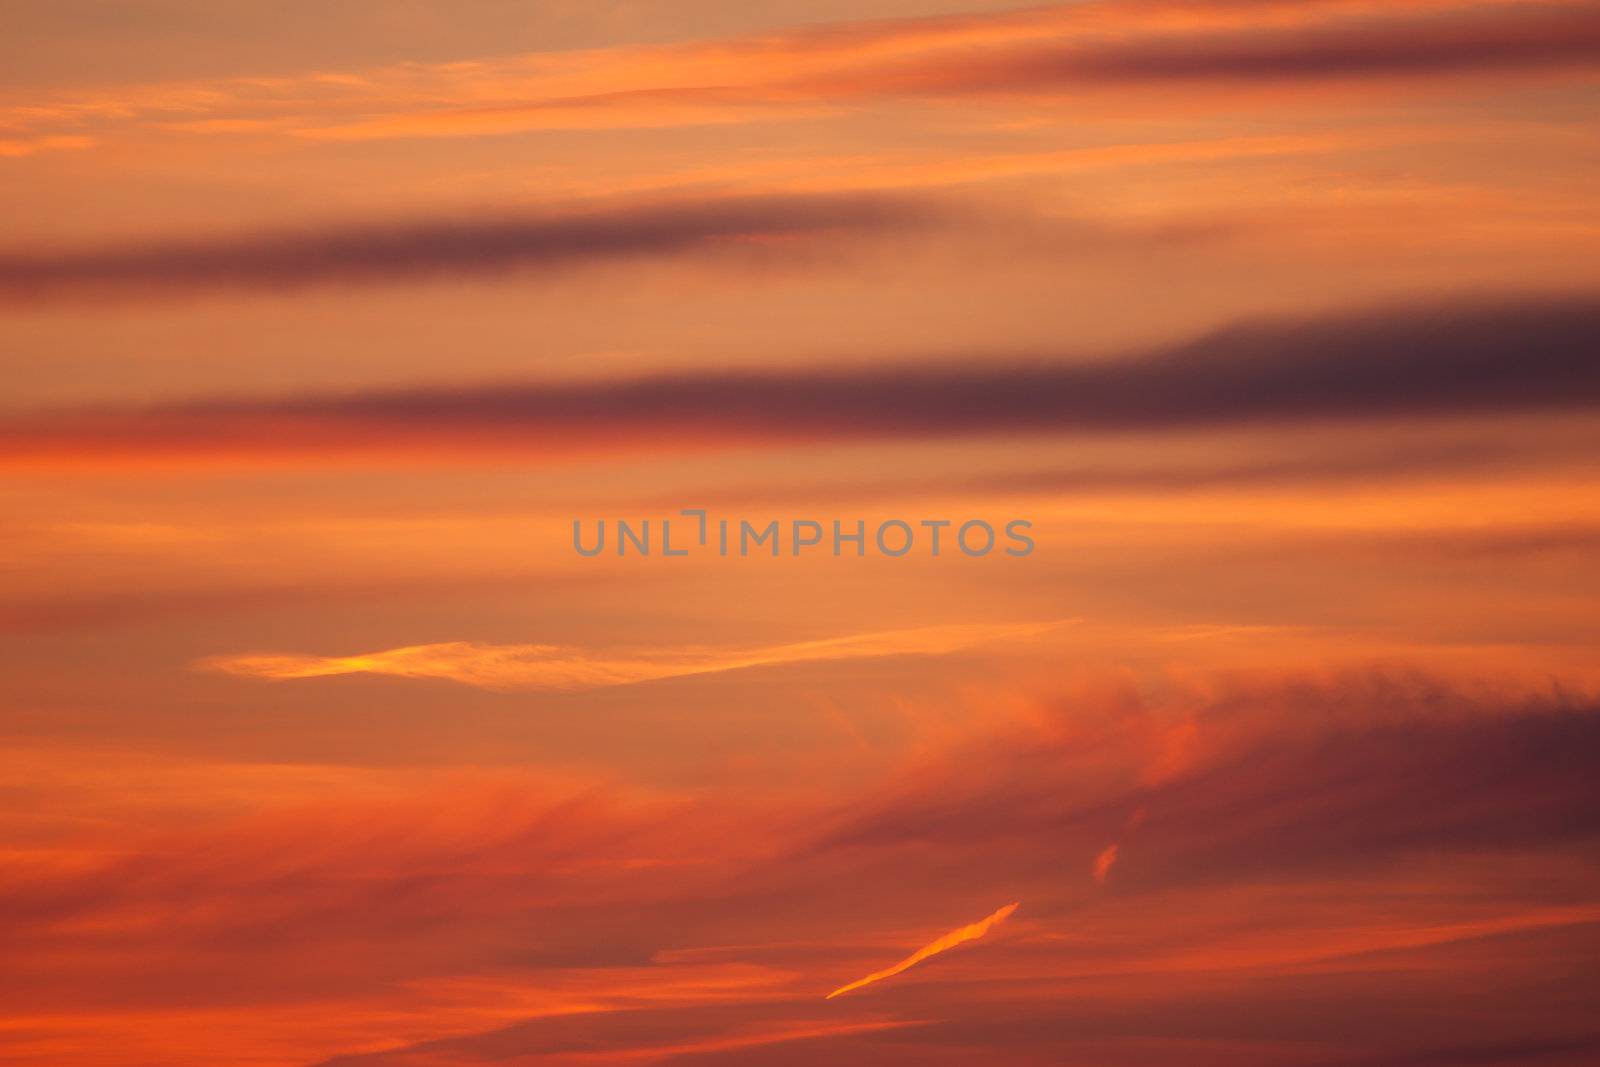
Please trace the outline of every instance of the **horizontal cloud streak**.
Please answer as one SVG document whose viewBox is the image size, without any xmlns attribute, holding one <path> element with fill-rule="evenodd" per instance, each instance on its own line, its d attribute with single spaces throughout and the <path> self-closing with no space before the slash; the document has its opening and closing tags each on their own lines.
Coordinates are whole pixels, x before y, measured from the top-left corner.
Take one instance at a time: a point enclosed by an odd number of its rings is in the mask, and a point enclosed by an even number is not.
<svg viewBox="0 0 1600 1067">
<path fill-rule="evenodd" d="M 970 59 L 891 67 L 840 85 L 865 93 L 945 93 L 1042 90 L 1110 83 L 1305 81 L 1383 76 L 1418 76 L 1468 71 L 1600 64 L 1600 16 L 1587 10 L 1533 7 L 1453 20 L 1435 17 L 1332 24 L 1319 28 L 1258 29 L 1245 32 L 1141 35 L 1080 45 L 1019 45 L 976 54 Z"/>
<path fill-rule="evenodd" d="M 0 120 L 19 127 L 79 131 L 83 125 L 137 123 L 209 133 L 353 139 L 506 133 L 520 130 L 673 126 L 795 117 L 875 98 L 1069 92 L 1105 86 L 1290 82 L 1517 70 L 1535 72 L 1593 64 L 1600 55 L 1600 32 L 1592 9 L 1581 2 L 1498 0 L 1418 0 L 1389 4 L 1350 0 L 1287 4 L 1269 0 L 1240 3 L 1116 0 L 953 15 L 836 23 L 765 34 L 646 47 L 625 47 L 318 73 L 299 77 L 126 86 L 41 99 L 0 110 Z"/>
<path fill-rule="evenodd" d="M 300 679 L 362 673 L 449 680 L 488 689 L 579 690 L 771 665 L 903 655 L 939 655 L 990 642 L 1035 637 L 1065 623 L 958 625 L 856 635 L 747 650 L 722 650 L 703 648 L 659 649 L 632 657 L 595 654 L 578 649 L 549 645 L 485 645 L 457 642 L 405 647 L 346 657 L 262 653 L 212 657 L 198 665 L 238 675 L 276 680 Z"/>
<path fill-rule="evenodd" d="M 227 239 L 149 242 L 75 251 L 0 253 L 0 301 L 13 302 L 123 291 L 168 293 L 228 288 L 267 289 L 480 275 L 568 267 L 599 260 L 670 256 L 722 246 L 833 233 L 893 230 L 930 221 L 934 211 L 928 204 L 902 197 L 847 195 L 794 195 L 685 201 L 429 221 L 336 225 L 324 229 L 253 234 Z"/>
<path fill-rule="evenodd" d="M 1243 325 L 1119 360 L 1083 363 L 977 359 L 961 364 L 761 372 L 689 373 L 593 382 L 383 392 L 278 400 L 225 400 L 16 417 L 0 425 L 0 441 L 13 462 L 64 460 L 127 462 L 141 457 L 292 457 L 299 454 L 408 455 L 513 450 L 545 456 L 823 440 L 860 440 L 989 434 L 1148 431 L 1312 420 L 1403 419 L 1523 411 L 1577 411 L 1600 406 L 1600 299 L 1586 297 L 1426 306 Z"/>
<path fill-rule="evenodd" d="M 1098 3 L 958 22 L 942 27 L 880 24 L 758 42 L 733 42 L 708 56 L 716 73 L 692 85 L 611 83 L 588 93 L 539 95 L 537 82 L 521 89 L 534 97 L 487 108 L 400 110 L 388 115 L 300 128 L 303 137 L 343 139 L 490 134 L 542 129 L 710 124 L 817 114 L 818 109 L 885 98 L 965 98 L 1001 94 L 1050 95 L 1130 87 L 1209 86 L 1224 92 L 1258 83 L 1307 83 L 1435 77 L 1462 73 L 1555 72 L 1600 66 L 1600 16 L 1575 4 L 1398 5 L 1385 12 L 1340 5 L 1297 19 L 1268 4 L 1237 5 L 1245 14 L 1227 15 L 1220 7 L 1199 4 L 1188 16 L 1151 4 L 1142 15 L 1119 16 Z"/>
</svg>

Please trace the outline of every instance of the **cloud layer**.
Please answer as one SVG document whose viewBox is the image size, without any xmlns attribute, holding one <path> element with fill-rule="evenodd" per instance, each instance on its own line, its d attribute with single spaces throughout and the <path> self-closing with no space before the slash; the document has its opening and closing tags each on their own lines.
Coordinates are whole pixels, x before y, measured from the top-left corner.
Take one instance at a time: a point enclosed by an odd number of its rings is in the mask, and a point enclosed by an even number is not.
<svg viewBox="0 0 1600 1067">
<path fill-rule="evenodd" d="M 883 769 L 876 780 L 834 794 L 754 793 L 732 807 L 719 792 L 642 793 L 597 782 L 556 785 L 516 771 L 378 782 L 357 802 L 350 781 L 330 795 L 118 843 L 102 855 L 31 855 L 0 892 L 0 940 L 17 963 L 0 978 L 10 1011 L 28 1027 L 0 1036 L 21 1063 L 60 1037 L 57 1012 L 70 1003 L 85 1051 L 119 1036 L 172 1062 L 226 1060 L 231 1041 L 260 1049 L 368 1046 L 338 1064 L 683 1062 L 760 1054 L 761 1062 L 954 1063 L 1003 1050 L 1030 1064 L 1081 1058 L 1138 1067 L 1215 1054 L 1260 1064 L 1424 1062 L 1448 1049 L 1483 1050 L 1482 1062 L 1527 1062 L 1526 1025 L 1536 1014 L 1553 1063 L 1579 1062 L 1594 1049 L 1590 968 L 1600 917 L 1587 890 L 1599 817 L 1600 715 L 1588 697 L 1462 688 L 1434 676 L 1200 678 L 1147 698 L 1129 690 L 1072 693 L 976 724 Z M 831 976 L 865 973 L 966 910 L 980 915 L 1000 893 L 1027 900 L 1003 939 L 875 987 L 874 996 L 818 1001 Z M 1090 869 L 1108 834 L 1125 834 L 1113 874 L 1101 884 Z M 290 768 L 258 769 L 267 798 Z M 1355 1037 L 1337 1020 L 1359 1010 L 1369 1022 Z M 1419 1011 L 1416 996 L 1475 1011 Z M 224 964 L 242 978 L 218 990 L 214 974 Z M 396 1026 L 434 1039 L 395 1042 Z"/>
<path fill-rule="evenodd" d="M 0 710 L 0 1059 L 9 1067 L 734 1067 L 1459 1067 L 1594 1067 L 1600 1046 L 1600 271 L 1595 140 L 1600 9 L 1593 0 L 1082 0 L 1004 11 L 1005 0 L 685 0 L 672 4 L 229 0 L 57 1 L 8 24 L 0 141 L 8 230 L 0 246 Z M 783 559 L 662 558 L 661 521 L 686 509 L 784 527 Z M 1037 552 L 970 561 L 950 544 L 957 523 L 1026 518 Z M 949 520 L 942 557 L 875 553 L 870 531 L 890 515 Z M 651 560 L 573 551 L 573 520 L 652 526 Z M 864 555 L 801 549 L 809 518 L 868 525 Z"/>
</svg>

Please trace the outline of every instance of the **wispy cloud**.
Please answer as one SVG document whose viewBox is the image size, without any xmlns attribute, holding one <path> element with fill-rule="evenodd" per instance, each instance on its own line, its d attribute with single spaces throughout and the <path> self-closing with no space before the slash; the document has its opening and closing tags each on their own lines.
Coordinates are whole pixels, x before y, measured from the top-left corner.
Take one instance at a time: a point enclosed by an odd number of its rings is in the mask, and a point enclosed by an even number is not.
<svg viewBox="0 0 1600 1067">
<path fill-rule="evenodd" d="M 1092 873 L 1097 882 L 1104 883 L 1117 860 L 1119 852 L 1119 844 L 1113 843 L 1097 854 L 1092 866 Z"/>
<path fill-rule="evenodd" d="M 929 958 L 986 935 L 992 927 L 1002 922 L 1019 908 L 1019 904 L 1014 902 L 1003 906 L 983 919 L 952 930 L 919 949 L 898 963 L 840 987 L 827 995 L 824 999 L 831 999 L 878 981 L 893 977 Z"/>
<path fill-rule="evenodd" d="M 33 155 L 42 152 L 64 150 L 80 150 L 92 147 L 94 143 L 92 138 L 79 135 L 56 134 L 29 138 L 12 138 L 0 137 L 0 158 L 13 158 Z"/>
<path fill-rule="evenodd" d="M 631 684 L 659 679 L 784 664 L 892 656 L 947 654 L 987 643 L 1040 637 L 1066 622 L 1017 624 L 969 624 L 872 633 L 751 649 L 677 648 L 654 649 L 634 655 L 608 655 L 560 645 L 491 645 L 457 642 L 404 647 L 350 656 L 323 656 L 265 653 L 218 656 L 200 661 L 201 668 L 276 681 L 354 674 L 376 674 L 410 678 L 445 679 L 486 689 L 525 690 L 577 690 Z"/>
<path fill-rule="evenodd" d="M 993 12 L 838 23 L 758 35 L 643 47 L 624 47 L 281 76 L 121 87 L 117 90 L 55 94 L 0 110 L 0 123 L 47 129 L 141 125 L 200 132 L 342 139 L 481 135 L 545 129 L 695 125 L 806 116 L 872 98 L 960 98 L 1071 93 L 1100 87 L 1229 86 L 1431 76 L 1466 71 L 1561 71 L 1600 59 L 1600 26 L 1587 4 L 1557 0 L 1412 0 L 1384 5 L 1362 0 L 1228 3 L 1149 0 L 1101 1 Z"/>
<path fill-rule="evenodd" d="M 1142 711 L 1122 716 L 1120 727 L 1089 745 L 1136 763 L 1114 805 L 1073 793 L 1071 767 L 1095 762 L 1072 721 L 1074 702 L 1063 701 L 1056 728 L 1023 730 L 1008 740 L 989 777 L 973 782 L 957 753 L 949 762 L 920 769 L 934 788 L 911 787 L 885 795 L 881 809 L 863 808 L 833 830 L 832 847 L 959 847 L 961 842 L 1000 837 L 1019 843 L 1066 832 L 1095 833 L 1087 848 L 1134 829 L 1121 812 L 1142 807 L 1139 853 L 1118 856 L 1118 880 L 1128 890 L 1201 878 L 1249 880 L 1269 865 L 1274 871 L 1351 869 L 1421 847 L 1443 850 L 1541 847 L 1588 838 L 1600 827 L 1600 813 L 1579 816 L 1600 792 L 1585 768 L 1600 752 L 1600 715 L 1593 694 L 1506 695 L 1491 688 L 1476 692 L 1424 674 L 1372 671 L 1319 680 L 1217 679 L 1195 697 L 1205 710 L 1194 716 L 1174 714 L 1172 698 L 1147 706 L 1132 692 L 1124 698 Z M 1051 871 L 1082 879 L 1082 852 L 1051 860 Z M 1469 807 L 1446 807 L 1437 802 L 1445 794 L 1473 798 Z M 970 791 L 953 792 L 950 783 L 965 780 Z M 1271 840 L 1270 857 L 1260 851 L 1262 840 Z"/>
<path fill-rule="evenodd" d="M 928 982 L 915 991 L 913 1015 L 896 1014 L 894 998 L 835 997 L 832 1024 L 905 1020 L 903 1062 L 929 1063 L 956 1038 L 1054 1063 L 1085 1059 L 1107 1017 L 1176 1043 L 1128 1064 L 1156 1064 L 1191 1048 L 1195 980 L 1221 990 L 1206 1003 L 1208 1033 L 1247 1045 L 1279 998 L 1367 1006 L 1427 977 L 1443 995 L 1482 993 L 1491 975 L 1517 1020 L 1529 1009 L 1585 1035 L 1593 1014 L 1587 989 L 1552 1003 L 1546 990 L 1591 958 L 1597 913 L 1591 892 L 1600 725 L 1593 701 L 1518 690 L 1473 696 L 1441 677 L 1197 679 L 1178 692 L 1079 694 L 1010 715 L 985 704 L 981 721 L 898 758 L 858 784 L 802 791 L 630 790 L 602 777 L 562 779 L 546 770 L 345 768 L 338 779 L 272 763 L 160 767 L 155 791 L 146 752 L 49 751 L 26 777 L 23 809 L 64 791 L 99 852 L 36 849 L 16 856 L 0 895 L 0 940 L 34 946 L 0 975 L 9 1008 L 41 1042 L 75 1033 L 85 1050 L 160 1048 L 165 1063 L 213 1063 L 276 1043 L 286 1063 L 312 1060 L 308 1047 L 382 1050 L 334 1062 L 397 1065 L 626 1056 L 811 1028 L 830 976 L 888 929 L 942 930 L 949 917 L 1009 896 L 1027 902 L 1028 931 L 966 957 L 959 990 Z M 1129 806 L 1149 803 L 1139 847 L 1117 862 L 1118 893 L 1097 892 L 1084 871 L 1086 855 L 1137 821 Z M 1196 758 L 1156 785 L 1138 778 L 1177 713 L 1199 721 Z M 1322 1013 L 1283 1012 L 1295 1041 L 1342 1050 L 1347 1035 Z M 176 826 L 126 832 L 128 789 L 179 812 Z M 804 1062 L 884 1063 L 883 1045 L 865 1041 L 800 1051 Z M 1414 1033 L 1413 1017 L 1388 1017 L 1372 1047 L 1401 1050 L 1440 1039 Z M 1453 1036 L 1466 1043 L 1504 1030 L 1497 1016 Z M 226 968 L 249 968 L 252 981 L 218 990 Z M 1279 1031 L 1260 1062 L 1288 1064 Z M 396 1049 L 396 1019 L 415 1042 Z M 248 1035 L 217 1024 L 251 1019 Z"/>
</svg>

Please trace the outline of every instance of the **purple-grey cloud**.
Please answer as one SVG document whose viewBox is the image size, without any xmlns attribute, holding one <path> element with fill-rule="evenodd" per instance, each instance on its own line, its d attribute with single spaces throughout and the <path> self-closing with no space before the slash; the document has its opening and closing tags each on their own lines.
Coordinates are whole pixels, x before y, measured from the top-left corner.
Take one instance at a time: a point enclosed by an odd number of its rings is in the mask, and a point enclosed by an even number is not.
<svg viewBox="0 0 1600 1067">
<path fill-rule="evenodd" d="M 906 197 L 859 195 L 792 195 L 724 198 L 410 221 L 345 224 L 190 240 L 154 240 L 78 250 L 0 252 L 0 300 L 8 303 L 120 293 L 182 293 L 224 288 L 274 290 L 320 285 L 389 282 L 444 277 L 467 277 L 566 268 L 597 261 L 672 256 L 765 239 L 882 232 L 930 223 L 938 212 L 926 202 Z"/>
<path fill-rule="evenodd" d="M 808 441 L 1147 431 L 1337 420 L 1410 420 L 1429 417 L 1588 410 L 1600 405 L 1600 298 L 1573 297 L 1436 304 L 1239 325 L 1184 343 L 1096 362 L 1030 361 L 981 356 L 957 363 L 681 372 L 599 381 L 411 389 L 277 399 L 224 399 L 16 416 L 0 424 L 0 441 L 13 460 L 81 456 L 379 453 L 389 450 L 522 449 L 537 456 L 635 449 L 651 450 Z"/>
<path fill-rule="evenodd" d="M 1130 38 L 1079 46 L 1022 46 L 945 65 L 930 64 L 901 72 L 898 85 L 906 91 L 1029 91 L 1098 83 L 1310 81 L 1522 69 L 1591 67 L 1600 63 L 1600 16 L 1593 8 L 1530 5 L 1519 10 L 1321 24 L 1308 27 Z M 892 72 L 886 85 L 897 84 Z"/>
</svg>

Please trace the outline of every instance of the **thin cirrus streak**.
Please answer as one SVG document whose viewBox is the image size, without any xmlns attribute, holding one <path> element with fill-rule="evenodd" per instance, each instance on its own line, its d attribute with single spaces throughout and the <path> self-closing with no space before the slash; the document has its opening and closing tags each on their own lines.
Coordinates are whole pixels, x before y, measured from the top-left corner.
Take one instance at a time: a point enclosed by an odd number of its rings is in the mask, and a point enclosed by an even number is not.
<svg viewBox="0 0 1600 1067">
<path fill-rule="evenodd" d="M 815 117 L 863 103 L 905 100 L 984 103 L 999 97 L 1056 98 L 1134 88 L 1160 96 L 1181 90 L 1188 105 L 1204 102 L 1223 112 L 1256 84 L 1318 85 L 1361 83 L 1366 87 L 1471 74 L 1550 78 L 1600 65 L 1600 18 L 1578 6 L 1489 5 L 1470 6 L 1458 24 L 1431 11 L 1411 12 L 1354 25 L 1337 17 L 1320 26 L 1294 23 L 1252 28 L 1195 24 L 1150 29 L 1089 26 L 1077 34 L 1040 24 L 1036 34 L 978 33 L 964 48 L 955 42 L 904 52 L 892 47 L 865 53 L 769 55 L 756 48 L 719 83 L 657 84 L 620 88 L 609 82 L 578 93 L 542 92 L 540 84 L 502 86 L 493 104 L 466 107 L 398 107 L 377 117 L 355 116 L 292 127 L 292 136 L 333 141 L 472 136 L 574 128 L 635 128 L 756 122 Z M 1138 107 L 1137 101 L 1118 99 L 1118 108 Z"/>
<path fill-rule="evenodd" d="M 982 920 L 955 929 L 919 949 L 898 963 L 840 987 L 828 994 L 824 999 L 831 999 L 873 983 L 896 976 L 923 961 L 965 943 L 984 937 L 992 927 L 1002 922 L 1018 909 L 1020 903 L 1014 902 L 1001 907 Z"/>
<path fill-rule="evenodd" d="M 1550 297 L 1418 305 L 1240 325 L 1181 343 L 1118 359 L 1089 362 L 973 360 L 966 363 L 760 372 L 688 372 L 592 382 L 382 392 L 273 400 L 239 399 L 18 416 L 0 423 L 1 464 L 204 462 L 227 456 L 290 460 L 305 455 L 426 456 L 528 450 L 543 458 L 802 441 L 912 439 L 1008 433 L 1107 433 L 1339 420 L 1410 420 L 1519 412 L 1577 412 L 1600 406 L 1600 298 Z"/>
<path fill-rule="evenodd" d="M 0 120 L 22 129 L 136 124 L 168 131 L 342 139 L 455 136 L 547 129 L 642 127 L 757 121 L 817 114 L 819 109 L 869 98 L 981 96 L 998 92 L 1051 93 L 1100 85 L 1187 83 L 1301 82 L 1364 76 L 1423 76 L 1468 71 L 1544 70 L 1591 64 L 1597 56 L 1596 23 L 1583 3 L 1510 0 L 1419 0 L 1390 4 L 1343 0 L 1288 4 L 1268 0 L 1244 4 L 1144 1 L 1064 4 L 995 12 L 826 24 L 767 34 L 661 45 L 481 58 L 467 63 L 422 64 L 261 78 L 120 87 L 115 95 L 82 91 L 20 102 L 0 112 Z"/>
<path fill-rule="evenodd" d="M 937 215 L 932 205 L 910 197 L 863 194 L 723 197 L 658 203 L 571 207 L 484 217 L 337 225 L 288 233 L 274 232 L 208 240 L 162 241 L 65 251 L 0 253 L 0 302 L 21 302 L 122 293 L 154 294 L 229 289 L 295 289 L 309 286 L 500 274 L 511 271 L 562 268 L 599 260 L 671 256 L 733 245 L 833 234 L 868 233 L 929 225 Z"/>
<path fill-rule="evenodd" d="M 1058 466 L 974 476 L 941 475 L 920 480 L 900 479 L 802 482 L 781 487 L 751 482 L 717 488 L 717 499 L 723 504 L 768 504 L 780 493 L 807 493 L 834 503 L 846 500 L 878 501 L 956 493 L 967 499 L 1049 493 L 1141 492 L 1174 495 L 1229 489 L 1270 489 L 1310 485 L 1335 487 L 1433 479 L 1486 477 L 1526 469 L 1555 471 L 1587 469 L 1589 436 L 1532 441 L 1511 432 L 1510 437 L 1405 444 L 1403 465 L 1396 462 L 1396 445 L 1389 440 L 1372 449 L 1362 445 L 1331 447 L 1320 441 L 1311 455 L 1282 454 L 1263 461 L 1164 462 L 1152 465 Z M 1569 527 L 1541 530 L 1537 536 L 1588 538 L 1591 531 Z M 651 505 L 670 512 L 681 497 L 663 495 Z"/>
<path fill-rule="evenodd" d="M 1585 10 L 1556 8 L 1533 12 L 1514 10 L 1468 19 L 1458 26 L 1435 17 L 1384 19 L 1366 25 L 1236 31 L 1138 33 L 1061 39 L 1061 34 L 1001 43 L 981 42 L 953 58 L 944 48 L 925 54 L 875 56 L 816 69 L 803 61 L 793 73 L 765 79 L 754 70 L 733 72 L 736 84 L 641 87 L 462 108 L 402 110 L 390 115 L 300 127 L 292 132 L 311 139 L 355 141 L 412 137 L 456 137 L 555 129 L 719 124 L 826 115 L 837 105 L 882 99 L 983 99 L 998 95 L 1051 96 L 1130 86 L 1161 89 L 1177 85 L 1230 90 L 1260 82 L 1300 84 L 1368 79 L 1415 79 L 1473 72 L 1562 72 L 1600 65 L 1600 18 Z"/>
<path fill-rule="evenodd" d="M 1579 4 L 1465 4 L 1455 5 L 1326 5 L 1324 17 L 1287 15 L 1275 4 L 1237 6 L 1268 15 L 1253 23 L 1213 5 L 1153 6 L 1143 22 L 1107 4 L 1069 5 L 933 27 L 844 26 L 835 34 L 796 34 L 791 43 L 759 41 L 706 50 L 709 67 L 691 83 L 634 83 L 615 70 L 585 91 L 577 86 L 543 89 L 539 81 L 501 87 L 504 99 L 493 107 L 397 109 L 394 114 L 300 127 L 300 136 L 337 140 L 466 135 L 581 126 L 654 126 L 810 116 L 832 105 L 893 98 L 982 99 L 998 94 L 1049 95 L 1127 86 L 1207 85 L 1225 90 L 1258 82 L 1313 83 L 1365 78 L 1411 79 L 1478 71 L 1548 73 L 1587 68 L 1600 62 L 1600 19 Z"/>
<path fill-rule="evenodd" d="M 285 680 L 356 674 L 442 679 L 491 690 L 579 690 L 631 684 L 681 676 L 710 674 L 761 666 L 890 656 L 947 654 L 990 642 L 1036 638 L 1071 622 L 1064 620 L 1044 623 L 958 625 L 864 634 L 745 650 L 690 648 L 658 650 L 634 657 L 608 657 L 565 646 L 541 644 L 495 645 L 454 642 L 404 647 L 351 656 L 322 656 L 262 653 L 209 657 L 196 666 L 241 676 Z"/>
</svg>

